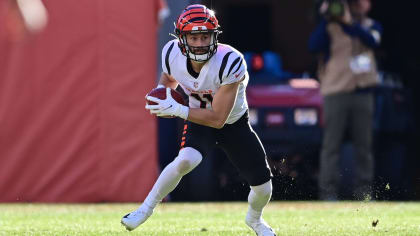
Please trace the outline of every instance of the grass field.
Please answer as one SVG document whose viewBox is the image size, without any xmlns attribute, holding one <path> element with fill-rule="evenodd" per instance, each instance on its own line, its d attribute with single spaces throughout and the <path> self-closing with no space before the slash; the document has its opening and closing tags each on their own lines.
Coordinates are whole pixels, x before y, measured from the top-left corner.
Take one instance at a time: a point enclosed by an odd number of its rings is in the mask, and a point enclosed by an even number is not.
<svg viewBox="0 0 420 236">
<path fill-rule="evenodd" d="M 159 205 L 150 219 L 143 225 L 129 233 L 120 225 L 120 218 L 125 214 L 136 208 L 138 204 L 0 204 L 0 235 L 10 236 L 17 235 L 48 235 L 67 236 L 80 235 L 157 235 L 161 236 L 172 235 L 206 235 L 210 236 L 223 235 L 233 236 L 254 235 L 246 226 L 243 219 L 247 208 L 246 203 L 241 202 L 227 203 L 167 203 Z M 265 212 L 265 218 L 276 231 L 278 235 L 323 235 L 353 235 L 420 235 L 420 203 L 402 202 L 338 202 L 334 203 L 314 202 L 286 202 L 271 202 Z M 377 220 L 379 221 L 374 228 L 372 222 Z"/>
</svg>

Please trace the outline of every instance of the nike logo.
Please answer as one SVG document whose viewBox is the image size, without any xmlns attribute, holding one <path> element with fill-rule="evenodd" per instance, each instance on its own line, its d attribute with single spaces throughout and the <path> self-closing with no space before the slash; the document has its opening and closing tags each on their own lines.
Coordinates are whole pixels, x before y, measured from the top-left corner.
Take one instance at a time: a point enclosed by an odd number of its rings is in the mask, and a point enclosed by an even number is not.
<svg viewBox="0 0 420 236">
<path fill-rule="evenodd" d="M 163 111 L 164 111 L 171 108 L 172 106 L 171 104 L 170 106 L 162 110 Z"/>
<path fill-rule="evenodd" d="M 236 74 L 235 73 L 235 78 L 238 78 L 240 74 L 240 73 Z"/>
</svg>

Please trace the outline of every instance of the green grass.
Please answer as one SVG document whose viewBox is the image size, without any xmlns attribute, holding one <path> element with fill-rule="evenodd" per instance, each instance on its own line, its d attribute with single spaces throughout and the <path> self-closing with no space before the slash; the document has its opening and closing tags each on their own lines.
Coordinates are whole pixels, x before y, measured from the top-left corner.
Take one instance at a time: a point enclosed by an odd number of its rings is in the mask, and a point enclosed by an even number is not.
<svg viewBox="0 0 420 236">
<path fill-rule="evenodd" d="M 255 235 L 247 227 L 243 220 L 247 207 L 246 203 L 232 202 L 225 203 L 187 203 L 183 204 L 167 203 L 159 205 L 150 219 L 137 229 L 129 233 L 120 225 L 120 218 L 125 214 L 136 208 L 138 204 L 0 204 L 0 236 L 27 235 L 55 235 L 59 236 L 90 235 L 157 235 L 161 236 L 192 235 L 207 236 L 226 235 L 230 236 Z M 319 235 L 324 236 L 335 235 L 420 235 L 420 203 L 404 202 L 338 202 L 334 203 L 312 202 L 281 202 L 271 202 L 265 212 L 265 218 L 276 231 L 278 235 Z M 380 220 L 374 228 L 372 224 L 376 220 Z"/>
</svg>

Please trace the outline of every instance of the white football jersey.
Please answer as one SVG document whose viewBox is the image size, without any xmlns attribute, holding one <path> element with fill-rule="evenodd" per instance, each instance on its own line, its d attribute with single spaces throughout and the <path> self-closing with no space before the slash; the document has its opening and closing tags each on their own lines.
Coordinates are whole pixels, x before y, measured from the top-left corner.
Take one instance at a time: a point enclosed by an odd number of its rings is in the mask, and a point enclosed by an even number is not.
<svg viewBox="0 0 420 236">
<path fill-rule="evenodd" d="M 242 54 L 231 46 L 224 44 L 218 44 L 217 52 L 205 64 L 202 68 L 197 78 L 195 78 L 188 72 L 187 65 L 187 57 L 183 55 L 178 46 L 178 38 L 170 41 L 163 47 L 162 54 L 162 66 L 163 72 L 170 74 L 175 78 L 184 91 L 189 97 L 189 108 L 202 108 L 211 109 L 212 99 L 221 86 L 233 83 L 240 81 L 243 76 L 245 76 L 244 80 L 240 82 L 235 103 L 226 123 L 231 124 L 238 120 L 248 109 L 245 91 L 249 80 L 249 76 L 247 70 L 247 66 Z"/>
</svg>

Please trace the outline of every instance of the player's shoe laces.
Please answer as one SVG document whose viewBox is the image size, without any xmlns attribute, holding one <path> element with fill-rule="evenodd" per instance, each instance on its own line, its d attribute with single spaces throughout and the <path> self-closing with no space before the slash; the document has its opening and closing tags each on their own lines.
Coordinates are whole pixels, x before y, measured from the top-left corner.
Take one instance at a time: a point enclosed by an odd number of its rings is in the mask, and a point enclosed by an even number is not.
<svg viewBox="0 0 420 236">
<path fill-rule="evenodd" d="M 257 235 L 258 236 L 276 236 L 275 232 L 274 231 L 263 219 L 255 220 L 255 221 L 250 219 L 247 217 L 245 221 L 248 226 L 253 230 L 254 230 Z"/>
<path fill-rule="evenodd" d="M 121 220 L 121 224 L 129 231 L 131 231 L 138 227 L 139 225 L 143 223 L 152 215 L 153 211 L 153 209 L 148 211 L 140 208 L 124 216 Z"/>
</svg>

